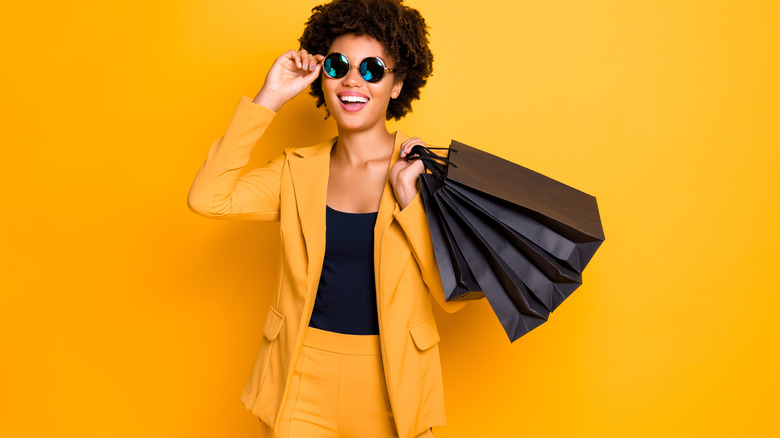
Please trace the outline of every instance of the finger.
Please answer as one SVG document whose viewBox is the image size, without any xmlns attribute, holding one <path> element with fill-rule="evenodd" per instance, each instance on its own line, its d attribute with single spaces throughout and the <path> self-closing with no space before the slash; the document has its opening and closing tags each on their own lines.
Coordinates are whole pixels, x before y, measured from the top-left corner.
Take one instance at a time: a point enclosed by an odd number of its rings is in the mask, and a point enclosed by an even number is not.
<svg viewBox="0 0 780 438">
<path fill-rule="evenodd" d="M 289 59 L 291 60 L 295 60 L 295 56 L 297 53 L 296 51 L 291 49 L 286 52 L 279 57 L 279 60 L 285 60 Z"/>
<path fill-rule="evenodd" d="M 318 63 L 316 56 L 312 55 L 308 55 L 309 63 L 309 70 L 314 70 Z"/>
<path fill-rule="evenodd" d="M 404 142 L 410 146 L 412 146 L 417 144 L 421 144 L 423 143 L 421 139 L 418 137 L 414 137 Z"/>
<path fill-rule="evenodd" d="M 304 77 L 309 83 L 313 82 L 318 77 L 320 72 L 321 64 L 316 64 L 312 65 L 313 70 L 308 72 Z"/>
<path fill-rule="evenodd" d="M 299 65 L 299 68 L 306 70 L 310 69 L 309 68 L 309 56 L 308 52 L 304 49 L 299 50 L 299 55 L 301 59 L 302 65 Z"/>
<path fill-rule="evenodd" d="M 407 156 L 409 149 L 409 144 L 410 140 L 406 140 L 408 141 L 403 142 L 400 148 L 400 157 L 403 158 Z"/>
<path fill-rule="evenodd" d="M 287 55 L 288 59 L 291 59 L 298 68 L 301 68 L 301 58 L 298 52 L 291 50 Z"/>
<path fill-rule="evenodd" d="M 419 138 L 415 137 L 409 139 L 402 143 L 402 148 L 406 151 L 408 152 L 413 145 L 417 144 L 421 143 L 420 142 Z"/>
<path fill-rule="evenodd" d="M 410 139 L 403 143 L 402 148 L 404 152 L 404 156 L 410 153 L 413 146 L 418 145 L 425 145 L 419 137 L 414 137 Z"/>
<path fill-rule="evenodd" d="M 403 142 L 400 148 L 400 154 L 401 158 L 403 158 L 407 156 L 410 150 L 410 144 L 413 140 L 413 138 Z"/>
<path fill-rule="evenodd" d="M 319 55 L 315 55 L 314 57 L 318 66 L 322 64 L 324 62 L 325 56 L 321 55 L 317 54 Z"/>
</svg>

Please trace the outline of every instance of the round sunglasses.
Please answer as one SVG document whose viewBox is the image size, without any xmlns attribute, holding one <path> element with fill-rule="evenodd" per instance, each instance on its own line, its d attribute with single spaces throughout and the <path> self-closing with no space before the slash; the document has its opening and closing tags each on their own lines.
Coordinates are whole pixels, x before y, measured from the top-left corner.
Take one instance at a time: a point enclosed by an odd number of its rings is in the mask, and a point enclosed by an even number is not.
<svg viewBox="0 0 780 438">
<path fill-rule="evenodd" d="M 355 66 L 351 65 L 347 56 L 340 53 L 331 53 L 324 58 L 323 65 L 323 71 L 325 75 L 331 78 L 337 79 L 345 77 L 351 68 L 357 68 L 362 79 L 367 82 L 372 83 L 379 82 L 384 76 L 386 72 L 393 72 L 394 69 L 386 68 L 384 63 L 380 58 L 374 57 L 368 57 L 362 60 L 359 65 Z"/>
</svg>

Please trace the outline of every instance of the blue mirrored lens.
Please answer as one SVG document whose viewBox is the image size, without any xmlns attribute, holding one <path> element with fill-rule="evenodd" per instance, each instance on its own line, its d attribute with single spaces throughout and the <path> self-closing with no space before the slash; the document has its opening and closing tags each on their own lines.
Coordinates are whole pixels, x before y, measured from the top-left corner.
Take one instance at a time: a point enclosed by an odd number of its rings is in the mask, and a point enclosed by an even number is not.
<svg viewBox="0 0 780 438">
<path fill-rule="evenodd" d="M 323 65 L 323 70 L 325 74 L 333 78 L 340 78 L 345 76 L 349 69 L 349 65 L 348 60 L 345 55 L 337 53 L 326 56 Z"/>
<path fill-rule="evenodd" d="M 374 83 L 380 81 L 384 75 L 385 71 L 384 68 L 384 64 L 377 58 L 367 58 L 361 62 L 359 68 L 359 72 L 361 76 L 365 81 Z"/>
</svg>

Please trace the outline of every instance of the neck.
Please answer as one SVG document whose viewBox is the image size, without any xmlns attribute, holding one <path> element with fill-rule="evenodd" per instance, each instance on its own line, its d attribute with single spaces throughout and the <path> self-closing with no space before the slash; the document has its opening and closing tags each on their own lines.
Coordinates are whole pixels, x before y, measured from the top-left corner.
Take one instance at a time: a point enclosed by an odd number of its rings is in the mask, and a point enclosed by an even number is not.
<svg viewBox="0 0 780 438">
<path fill-rule="evenodd" d="M 373 129 L 362 131 L 351 131 L 339 127 L 337 144 L 332 151 L 332 159 L 355 165 L 361 165 L 372 161 L 388 159 L 392 153 L 394 146 L 395 135 L 388 132 L 385 125 L 382 124 Z"/>
</svg>

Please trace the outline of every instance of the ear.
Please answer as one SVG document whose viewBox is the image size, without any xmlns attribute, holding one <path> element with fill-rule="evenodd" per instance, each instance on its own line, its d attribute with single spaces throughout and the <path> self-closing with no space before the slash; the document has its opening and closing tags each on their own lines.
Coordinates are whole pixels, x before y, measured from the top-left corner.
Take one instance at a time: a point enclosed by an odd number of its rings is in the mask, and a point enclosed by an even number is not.
<svg viewBox="0 0 780 438">
<path fill-rule="evenodd" d="M 399 81 L 394 81 L 393 86 L 391 94 L 391 98 L 394 99 L 398 97 L 399 96 L 403 86 L 403 80 Z"/>
</svg>

